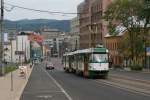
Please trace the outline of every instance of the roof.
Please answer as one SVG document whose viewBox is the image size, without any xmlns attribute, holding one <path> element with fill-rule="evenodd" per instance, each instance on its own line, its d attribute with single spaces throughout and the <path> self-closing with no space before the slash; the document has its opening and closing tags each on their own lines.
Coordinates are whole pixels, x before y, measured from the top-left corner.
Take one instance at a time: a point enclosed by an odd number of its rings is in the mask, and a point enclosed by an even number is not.
<svg viewBox="0 0 150 100">
<path fill-rule="evenodd" d="M 108 49 L 104 48 L 91 48 L 87 49 L 79 50 L 76 51 L 64 54 L 64 56 L 69 56 L 77 54 L 81 54 L 90 53 L 108 53 Z"/>
<path fill-rule="evenodd" d="M 47 32 L 61 32 L 57 29 L 45 29 L 42 31 Z"/>
<path fill-rule="evenodd" d="M 110 33 L 107 33 L 105 37 L 120 36 L 125 35 L 123 34 L 127 31 L 126 27 L 122 26 L 123 25 L 119 25 L 115 28 L 115 32 L 111 35 Z"/>
</svg>

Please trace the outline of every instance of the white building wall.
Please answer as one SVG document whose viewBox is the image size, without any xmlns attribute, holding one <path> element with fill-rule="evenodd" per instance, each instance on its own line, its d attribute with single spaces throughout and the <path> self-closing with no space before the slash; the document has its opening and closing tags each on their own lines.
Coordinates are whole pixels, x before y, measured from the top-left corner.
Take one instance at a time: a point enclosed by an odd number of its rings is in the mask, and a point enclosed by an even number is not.
<svg viewBox="0 0 150 100">
<path fill-rule="evenodd" d="M 16 45 L 16 51 L 24 51 L 25 52 L 25 55 L 24 55 L 21 56 L 21 61 L 25 62 L 23 61 L 25 61 L 25 56 L 26 55 L 27 60 L 31 59 L 30 58 L 30 41 L 28 40 L 28 36 L 26 35 L 19 35 L 17 36 Z M 18 61 L 19 60 L 19 56 L 17 56 Z"/>
<path fill-rule="evenodd" d="M 79 17 L 78 16 L 74 18 L 73 18 L 70 23 L 72 24 L 70 24 L 71 26 L 71 37 L 70 42 L 71 46 L 70 49 L 72 50 L 79 49 L 79 32 L 80 34 L 79 29 Z"/>
<path fill-rule="evenodd" d="M 17 62 L 17 56 L 15 55 L 16 47 L 16 40 L 12 40 L 12 60 L 13 62 Z"/>
<path fill-rule="evenodd" d="M 4 61 L 7 62 L 11 62 L 11 50 L 10 52 L 11 48 L 11 45 L 10 44 L 8 45 L 4 45 L 4 49 L 8 48 L 7 49 L 9 50 L 6 51 L 5 49 L 4 54 Z"/>
<path fill-rule="evenodd" d="M 9 49 L 7 50 L 5 50 L 4 53 L 5 54 L 4 59 L 5 61 L 10 62 L 17 63 L 21 60 L 23 63 L 25 60 L 25 55 L 26 55 L 27 60 L 31 59 L 30 58 L 30 41 L 28 40 L 28 36 L 26 35 L 18 35 L 16 38 L 16 40 L 7 41 L 10 43 L 6 45 L 4 45 L 4 49 L 7 48 Z M 24 51 L 25 53 L 26 54 L 21 56 L 20 56 L 15 54 L 16 51 Z"/>
<path fill-rule="evenodd" d="M 9 50 L 5 51 L 4 52 L 5 55 L 4 58 L 6 62 L 11 62 L 16 63 L 17 61 L 17 56 L 15 55 L 16 47 L 16 40 L 11 40 L 13 41 L 9 41 L 9 45 L 4 45 L 4 48 L 6 48 Z"/>
</svg>

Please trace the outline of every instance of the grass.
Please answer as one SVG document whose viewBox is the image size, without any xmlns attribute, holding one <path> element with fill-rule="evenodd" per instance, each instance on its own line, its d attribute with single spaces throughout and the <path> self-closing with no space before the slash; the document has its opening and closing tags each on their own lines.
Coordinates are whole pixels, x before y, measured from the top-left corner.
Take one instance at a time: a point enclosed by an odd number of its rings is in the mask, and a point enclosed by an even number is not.
<svg viewBox="0 0 150 100">
<path fill-rule="evenodd" d="M 9 73 L 10 72 L 14 71 L 18 68 L 15 66 L 6 66 L 5 69 L 5 74 Z"/>
</svg>

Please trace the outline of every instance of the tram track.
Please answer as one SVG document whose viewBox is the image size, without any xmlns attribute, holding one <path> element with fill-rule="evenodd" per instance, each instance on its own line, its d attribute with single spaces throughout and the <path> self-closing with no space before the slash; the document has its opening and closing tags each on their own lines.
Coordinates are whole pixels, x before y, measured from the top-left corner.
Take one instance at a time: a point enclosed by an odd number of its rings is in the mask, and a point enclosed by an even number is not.
<svg viewBox="0 0 150 100">
<path fill-rule="evenodd" d="M 97 82 L 99 84 L 104 85 L 102 84 L 117 88 L 128 91 L 134 93 L 142 94 L 143 95 L 150 96 L 150 81 L 137 79 L 132 78 L 124 76 L 122 76 L 110 75 L 108 79 L 106 80 L 98 79 L 94 81 Z"/>
</svg>

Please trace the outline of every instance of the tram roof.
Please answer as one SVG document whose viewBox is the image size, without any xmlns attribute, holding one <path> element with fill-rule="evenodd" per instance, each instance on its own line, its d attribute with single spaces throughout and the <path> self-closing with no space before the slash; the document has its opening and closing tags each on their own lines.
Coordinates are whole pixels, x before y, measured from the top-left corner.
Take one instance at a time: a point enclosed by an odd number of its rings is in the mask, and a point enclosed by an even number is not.
<svg viewBox="0 0 150 100">
<path fill-rule="evenodd" d="M 104 48 L 90 48 L 88 49 L 79 50 L 72 52 L 70 52 L 63 55 L 65 56 L 69 56 L 77 54 L 81 54 L 92 53 L 108 53 L 108 49 Z"/>
</svg>

